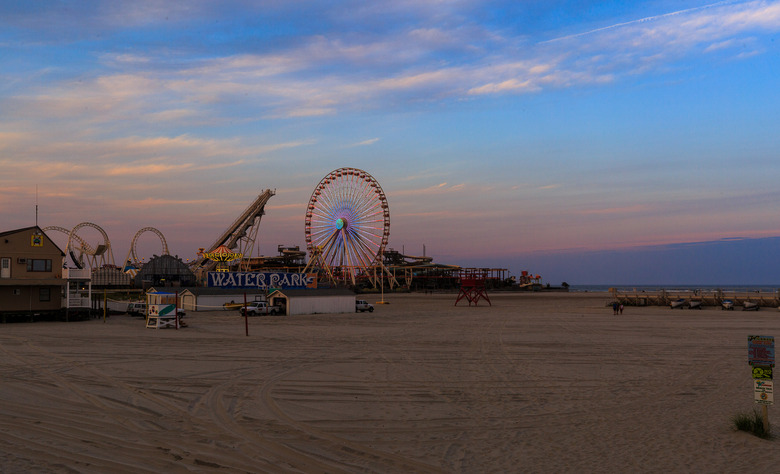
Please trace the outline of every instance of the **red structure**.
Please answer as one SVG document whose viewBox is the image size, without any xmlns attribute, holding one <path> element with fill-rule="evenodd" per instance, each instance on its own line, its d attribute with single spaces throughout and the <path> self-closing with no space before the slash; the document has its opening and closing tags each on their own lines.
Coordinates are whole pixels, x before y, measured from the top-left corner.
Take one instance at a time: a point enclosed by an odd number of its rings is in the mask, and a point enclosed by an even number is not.
<svg viewBox="0 0 780 474">
<path fill-rule="evenodd" d="M 487 278 L 487 273 L 483 271 L 466 270 L 461 272 L 459 276 L 460 290 L 455 303 L 456 306 L 464 297 L 469 303 L 469 307 L 473 303 L 476 307 L 480 299 L 486 300 L 491 307 L 492 305 L 487 294 L 485 282 Z"/>
</svg>

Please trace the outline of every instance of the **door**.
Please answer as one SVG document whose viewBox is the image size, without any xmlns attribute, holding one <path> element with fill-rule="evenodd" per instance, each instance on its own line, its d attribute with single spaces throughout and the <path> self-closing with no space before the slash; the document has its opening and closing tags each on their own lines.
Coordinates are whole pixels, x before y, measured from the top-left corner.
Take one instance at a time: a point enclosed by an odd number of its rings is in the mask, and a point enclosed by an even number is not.
<svg viewBox="0 0 780 474">
<path fill-rule="evenodd" d="M 1 259 L 0 260 L 0 278 L 10 278 L 10 265 L 11 259 L 9 258 L 3 258 Z"/>
</svg>

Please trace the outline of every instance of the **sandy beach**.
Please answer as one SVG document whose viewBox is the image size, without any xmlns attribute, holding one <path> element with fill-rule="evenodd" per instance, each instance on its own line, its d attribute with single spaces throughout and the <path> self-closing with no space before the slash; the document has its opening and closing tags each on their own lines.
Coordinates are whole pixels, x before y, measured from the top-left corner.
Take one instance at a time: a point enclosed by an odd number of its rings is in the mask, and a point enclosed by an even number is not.
<svg viewBox="0 0 780 474">
<path fill-rule="evenodd" d="M 606 293 L 490 294 L 493 306 L 453 306 L 456 294 L 385 295 L 386 304 L 370 313 L 249 318 L 249 337 L 237 312 L 188 313 L 186 329 L 145 330 L 142 320 L 125 315 L 82 322 L 0 324 L 0 472 L 27 472 L 533 472 L 772 472 L 780 462 L 776 440 L 763 440 L 733 429 L 730 417 L 754 408 L 750 370 L 747 360 L 747 334 L 780 335 L 779 311 L 670 310 L 666 307 L 628 307 L 622 316 L 613 316 Z M 769 408 L 770 421 L 780 422 L 774 406 Z"/>
</svg>

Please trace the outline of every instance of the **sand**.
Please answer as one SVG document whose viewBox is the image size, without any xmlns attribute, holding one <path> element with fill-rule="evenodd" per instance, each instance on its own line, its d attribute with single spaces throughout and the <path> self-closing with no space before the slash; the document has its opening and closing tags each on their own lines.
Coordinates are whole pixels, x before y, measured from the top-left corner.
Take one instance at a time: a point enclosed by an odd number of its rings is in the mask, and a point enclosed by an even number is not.
<svg viewBox="0 0 780 474">
<path fill-rule="evenodd" d="M 754 409 L 752 380 L 747 362 L 747 334 L 780 335 L 779 311 L 672 310 L 664 307 L 627 308 L 622 316 L 613 316 L 605 294 L 491 294 L 492 307 L 453 306 L 455 295 L 387 295 L 373 313 L 250 318 L 246 337 L 243 319 L 234 312 L 190 313 L 188 329 L 146 330 L 139 319 L 124 315 L 83 322 L 0 325 L 0 472 L 543 472 L 773 472 L 780 463 L 776 442 L 733 430 L 731 416 Z M 779 416 L 769 407 L 770 421 Z"/>
</svg>

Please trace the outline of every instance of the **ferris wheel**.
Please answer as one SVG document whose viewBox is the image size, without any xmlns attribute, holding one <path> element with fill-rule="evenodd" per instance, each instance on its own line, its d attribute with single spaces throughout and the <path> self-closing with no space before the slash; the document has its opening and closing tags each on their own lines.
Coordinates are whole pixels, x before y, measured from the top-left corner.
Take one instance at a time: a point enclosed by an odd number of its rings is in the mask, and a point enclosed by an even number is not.
<svg viewBox="0 0 780 474">
<path fill-rule="evenodd" d="M 382 255 L 388 242 L 389 232 L 389 209 L 386 197 L 379 183 L 367 172 L 353 168 L 340 168 L 331 172 L 322 179 L 312 193 L 307 209 L 305 223 L 305 235 L 307 248 L 311 256 L 315 256 L 328 273 L 332 272 L 345 280 L 350 279 L 354 285 L 357 276 L 365 272 L 371 267 L 381 265 Z"/>
</svg>

